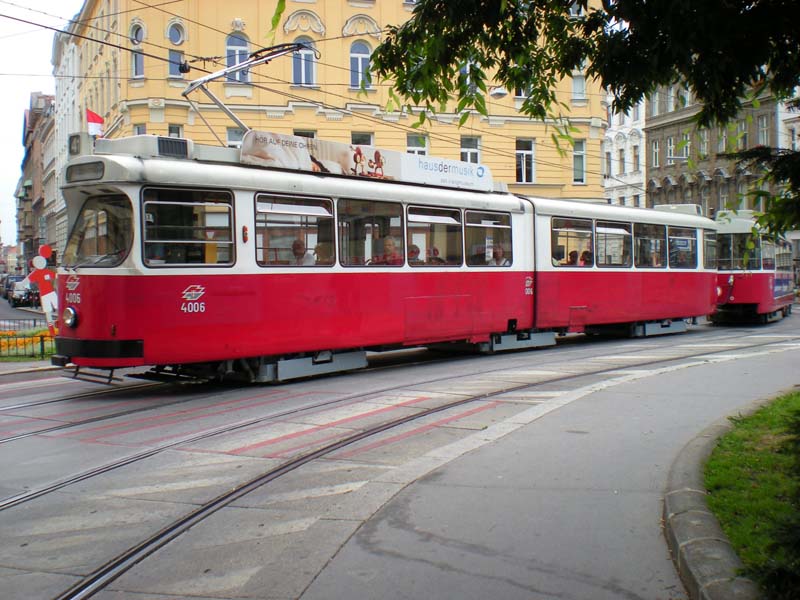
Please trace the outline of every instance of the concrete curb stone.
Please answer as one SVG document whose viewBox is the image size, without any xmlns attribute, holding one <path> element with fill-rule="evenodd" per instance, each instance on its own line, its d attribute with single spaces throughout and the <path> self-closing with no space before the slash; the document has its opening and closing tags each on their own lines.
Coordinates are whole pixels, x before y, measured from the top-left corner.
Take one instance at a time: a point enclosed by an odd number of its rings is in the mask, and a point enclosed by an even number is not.
<svg viewBox="0 0 800 600">
<path fill-rule="evenodd" d="M 731 428 L 727 418 L 711 425 L 683 448 L 670 469 L 663 511 L 665 534 L 674 562 L 692 600 L 757 600 L 763 597 L 755 582 L 739 575 L 743 564 L 733 549 L 715 517 L 709 510 L 705 499 L 707 493 L 703 486 L 703 469 L 720 436 Z"/>
</svg>

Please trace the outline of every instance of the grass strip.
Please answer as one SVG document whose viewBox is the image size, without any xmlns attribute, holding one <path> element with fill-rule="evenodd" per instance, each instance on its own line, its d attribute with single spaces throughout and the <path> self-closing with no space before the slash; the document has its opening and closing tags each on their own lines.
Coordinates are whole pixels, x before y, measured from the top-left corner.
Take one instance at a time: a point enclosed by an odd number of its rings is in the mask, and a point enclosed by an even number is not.
<svg viewBox="0 0 800 600">
<path fill-rule="evenodd" d="M 776 566 L 783 568 L 793 562 L 792 552 L 786 549 L 786 527 L 797 527 L 800 496 L 800 459 L 797 455 L 800 438 L 800 391 L 781 396 L 749 416 L 732 418 L 733 429 L 720 439 L 705 468 L 705 485 L 709 494 L 707 502 L 745 566 L 746 574 L 763 584 L 765 579 L 775 573 Z"/>
</svg>

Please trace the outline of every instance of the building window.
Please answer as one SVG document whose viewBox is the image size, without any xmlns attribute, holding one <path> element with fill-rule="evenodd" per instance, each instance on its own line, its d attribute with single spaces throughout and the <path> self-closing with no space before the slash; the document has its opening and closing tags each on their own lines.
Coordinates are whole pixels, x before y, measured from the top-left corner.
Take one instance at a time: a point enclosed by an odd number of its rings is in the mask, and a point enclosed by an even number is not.
<svg viewBox="0 0 800 600">
<path fill-rule="evenodd" d="M 307 38 L 299 38 L 296 43 L 304 44 L 304 47 L 293 53 L 293 85 L 310 86 L 315 85 L 316 63 L 315 51 L 313 42 Z"/>
<path fill-rule="evenodd" d="M 624 148 L 618 150 L 619 173 L 622 174 L 626 173 L 625 164 L 625 152 Z"/>
<path fill-rule="evenodd" d="M 582 184 L 586 183 L 585 144 L 585 140 L 574 140 L 573 151 L 573 183 Z"/>
<path fill-rule="evenodd" d="M 374 144 L 373 137 L 373 133 L 365 132 L 351 132 L 351 144 L 356 145 L 364 145 L 371 146 Z"/>
<path fill-rule="evenodd" d="M 183 78 L 183 74 L 181 71 L 181 66 L 184 61 L 184 52 L 170 49 L 168 53 L 169 66 L 168 69 L 168 76 L 171 78 Z"/>
<path fill-rule="evenodd" d="M 137 23 L 132 26 L 130 30 L 130 40 L 134 48 L 133 52 L 131 54 L 131 76 L 134 78 L 144 78 L 144 55 L 140 48 L 144 38 L 144 30 L 143 26 Z"/>
<path fill-rule="evenodd" d="M 312 139 L 316 138 L 316 132 L 312 130 L 293 130 L 293 135 L 300 137 L 303 137 Z"/>
<path fill-rule="evenodd" d="M 247 60 L 249 55 L 249 44 L 247 39 L 241 34 L 236 33 L 229 35 L 226 39 L 226 67 L 232 67 L 241 63 Z M 245 69 L 237 72 L 228 74 L 225 80 L 232 82 L 246 83 L 250 81 L 249 74 L 249 70 Z"/>
<path fill-rule="evenodd" d="M 178 45 L 182 44 L 185 39 L 184 31 L 181 25 L 176 23 L 170 25 L 168 32 L 168 37 L 170 41 L 173 45 Z"/>
<path fill-rule="evenodd" d="M 638 103 L 633 106 L 632 114 L 632 118 L 634 122 L 641 120 L 640 119 L 640 104 Z"/>
<path fill-rule="evenodd" d="M 351 45 L 350 52 L 350 87 L 353 89 L 359 89 L 363 86 L 367 88 L 371 87 L 371 81 L 369 69 L 371 52 L 369 47 L 365 42 L 357 41 Z"/>
<path fill-rule="evenodd" d="M 472 136 L 461 136 L 461 150 L 460 157 L 462 161 L 474 163 L 480 163 L 480 138 Z"/>
<path fill-rule="evenodd" d="M 666 150 L 667 154 L 666 163 L 668 166 L 674 164 L 674 137 L 669 135 L 666 139 Z"/>
<path fill-rule="evenodd" d="M 183 137 L 183 129 L 182 125 L 174 124 L 170 124 L 168 127 L 168 137 L 181 138 Z"/>
<path fill-rule="evenodd" d="M 636 207 L 640 207 L 641 205 L 640 199 L 640 195 L 636 194 L 637 195 L 633 195 L 633 206 Z"/>
<path fill-rule="evenodd" d="M 639 145 L 632 145 L 632 169 L 634 173 L 639 172 L 640 170 L 640 156 Z"/>
<path fill-rule="evenodd" d="M 757 118 L 758 134 L 758 144 L 762 146 L 769 146 L 769 120 L 767 115 L 762 115 Z"/>
<path fill-rule="evenodd" d="M 534 146 L 535 140 L 529 139 L 516 139 L 516 182 L 523 183 L 533 183 L 535 179 L 535 151 Z"/>
<path fill-rule="evenodd" d="M 667 88 L 666 103 L 666 112 L 671 112 L 675 110 L 675 90 L 674 86 L 670 86 Z"/>
<path fill-rule="evenodd" d="M 410 154 L 423 155 L 428 155 L 428 146 L 427 148 L 428 141 L 427 136 L 416 134 L 407 134 L 407 148 L 406 152 Z"/>
<path fill-rule="evenodd" d="M 651 144 L 652 152 L 652 167 L 660 167 L 659 154 L 660 154 L 659 149 L 659 140 L 653 140 Z"/>
<path fill-rule="evenodd" d="M 612 163 L 611 152 L 605 152 L 605 174 L 607 178 L 613 175 L 613 170 Z"/>
<path fill-rule="evenodd" d="M 691 147 L 691 143 L 690 136 L 687 132 L 682 134 L 681 149 L 681 156 L 684 160 L 688 160 L 690 156 Z"/>
<path fill-rule="evenodd" d="M 244 130 L 240 128 L 232 128 L 228 127 L 226 131 L 226 143 L 228 147 L 237 148 L 241 147 L 244 134 Z"/>
<path fill-rule="evenodd" d="M 659 92 L 653 92 L 653 94 L 650 98 L 650 110 L 651 116 L 655 117 L 659 115 Z"/>
<path fill-rule="evenodd" d="M 136 135 L 146 135 L 146 124 L 134 124 L 133 127 L 133 134 Z"/>
<path fill-rule="evenodd" d="M 584 16 L 584 11 L 582 7 L 579 2 L 571 2 L 569 6 L 569 11 L 570 17 L 574 18 L 578 18 Z"/>
<path fill-rule="evenodd" d="M 717 143 L 717 153 L 723 153 L 727 152 L 728 141 L 727 134 L 727 127 L 723 125 L 723 126 L 718 127 L 717 136 L 718 134 Z"/>
<path fill-rule="evenodd" d="M 698 131 L 699 146 L 698 149 L 699 158 L 702 159 L 708 157 L 709 147 L 709 133 L 707 128 L 703 128 Z"/>
<path fill-rule="evenodd" d="M 572 78 L 572 101 L 582 102 L 587 99 L 586 92 L 586 86 L 585 75 L 580 72 L 574 72 Z"/>
<path fill-rule="evenodd" d="M 747 122 L 744 120 L 739 120 L 737 124 L 737 150 L 745 150 L 748 146 L 748 139 Z"/>
</svg>

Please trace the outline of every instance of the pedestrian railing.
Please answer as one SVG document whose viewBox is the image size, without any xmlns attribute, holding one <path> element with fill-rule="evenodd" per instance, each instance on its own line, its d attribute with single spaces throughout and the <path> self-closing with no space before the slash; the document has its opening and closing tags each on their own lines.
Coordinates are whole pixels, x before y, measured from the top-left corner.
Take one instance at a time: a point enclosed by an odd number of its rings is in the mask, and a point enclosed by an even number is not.
<svg viewBox="0 0 800 600">
<path fill-rule="evenodd" d="M 45 358 L 55 352 L 55 340 L 47 329 L 46 322 L 40 319 L 0 319 L 0 358 L 12 357 L 17 358 Z"/>
</svg>

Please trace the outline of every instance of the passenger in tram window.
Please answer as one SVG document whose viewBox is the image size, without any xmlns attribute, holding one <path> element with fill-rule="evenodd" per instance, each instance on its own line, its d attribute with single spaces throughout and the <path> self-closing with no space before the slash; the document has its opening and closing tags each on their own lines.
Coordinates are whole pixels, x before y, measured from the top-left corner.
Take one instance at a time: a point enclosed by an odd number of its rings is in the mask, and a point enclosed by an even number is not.
<svg viewBox="0 0 800 600">
<path fill-rule="evenodd" d="M 578 263 L 578 252 L 577 250 L 573 250 L 569 252 L 568 256 L 567 265 L 577 265 Z"/>
<path fill-rule="evenodd" d="M 333 264 L 333 258 L 330 243 L 318 243 L 315 247 L 314 254 L 315 260 L 317 265 L 329 265 Z"/>
<path fill-rule="evenodd" d="M 408 257 L 409 263 L 414 265 L 423 264 L 424 261 L 420 259 L 420 250 L 418 246 L 414 244 L 411 244 L 408 249 Z"/>
<path fill-rule="evenodd" d="M 405 262 L 403 258 L 397 251 L 394 239 L 390 236 L 387 236 L 384 240 L 384 251 L 383 255 L 376 257 L 372 260 L 371 264 L 386 265 L 401 265 Z"/>
<path fill-rule="evenodd" d="M 487 265 L 491 266 L 510 266 L 510 262 L 505 256 L 505 252 L 502 245 L 498 244 L 493 247 L 492 252 L 492 258 Z"/>
<path fill-rule="evenodd" d="M 312 254 L 307 251 L 305 244 L 302 240 L 296 239 L 292 244 L 292 251 L 294 258 L 295 265 L 300 266 L 309 266 L 315 264 L 315 260 Z"/>
<path fill-rule="evenodd" d="M 446 264 L 445 259 L 440 256 L 440 250 L 435 246 L 428 251 L 429 257 L 428 255 L 427 262 L 428 264 L 437 265 Z"/>
<path fill-rule="evenodd" d="M 579 262 L 579 266 L 593 266 L 593 256 L 591 252 L 586 250 L 581 253 Z"/>
</svg>

